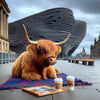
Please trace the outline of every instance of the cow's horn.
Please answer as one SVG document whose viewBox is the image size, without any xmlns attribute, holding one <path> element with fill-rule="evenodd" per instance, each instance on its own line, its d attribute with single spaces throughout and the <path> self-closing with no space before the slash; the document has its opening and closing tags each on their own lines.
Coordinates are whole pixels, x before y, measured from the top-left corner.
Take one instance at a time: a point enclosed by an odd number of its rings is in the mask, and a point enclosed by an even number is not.
<svg viewBox="0 0 100 100">
<path fill-rule="evenodd" d="M 57 45 L 61 45 L 68 41 L 69 37 L 70 37 L 71 33 L 68 32 L 66 33 L 70 33 L 69 34 L 65 40 L 60 42 L 53 42 Z"/>
<path fill-rule="evenodd" d="M 31 41 L 28 36 L 26 28 L 24 24 L 21 25 L 23 25 L 26 38 L 27 41 L 32 44 L 37 44 L 37 41 Z"/>
</svg>

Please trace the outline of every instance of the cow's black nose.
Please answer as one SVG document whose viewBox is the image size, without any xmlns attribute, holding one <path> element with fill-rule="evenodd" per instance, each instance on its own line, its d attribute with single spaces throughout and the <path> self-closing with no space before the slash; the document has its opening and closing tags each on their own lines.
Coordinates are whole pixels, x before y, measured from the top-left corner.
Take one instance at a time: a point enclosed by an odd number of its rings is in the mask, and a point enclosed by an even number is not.
<svg viewBox="0 0 100 100">
<path fill-rule="evenodd" d="M 52 65 L 56 63 L 56 58 L 55 57 L 53 58 L 54 57 L 47 59 L 49 60 L 49 64 Z"/>
<path fill-rule="evenodd" d="M 52 57 L 51 59 L 50 57 L 50 61 L 53 61 Z"/>
</svg>

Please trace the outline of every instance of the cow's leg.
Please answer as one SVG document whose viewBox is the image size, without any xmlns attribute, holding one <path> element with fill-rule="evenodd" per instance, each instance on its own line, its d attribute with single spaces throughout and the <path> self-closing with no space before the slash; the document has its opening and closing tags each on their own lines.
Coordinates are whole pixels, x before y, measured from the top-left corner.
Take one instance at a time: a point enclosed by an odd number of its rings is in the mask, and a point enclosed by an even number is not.
<svg viewBox="0 0 100 100">
<path fill-rule="evenodd" d="M 19 65 L 18 64 L 16 65 L 14 64 L 12 68 L 12 76 L 18 76 L 16 77 L 21 76 L 21 69 Z"/>
<path fill-rule="evenodd" d="M 25 72 L 23 73 L 22 74 L 22 78 L 26 80 L 41 80 L 41 75 L 35 72 Z"/>
<path fill-rule="evenodd" d="M 54 67 L 52 66 L 47 67 L 43 68 L 42 73 L 42 77 L 43 79 L 47 79 L 47 77 L 51 78 L 55 78 L 56 76 L 56 72 Z"/>
<path fill-rule="evenodd" d="M 43 68 L 42 71 L 42 72 L 41 75 L 42 73 L 42 78 L 45 79 L 47 79 L 47 68 Z"/>
<path fill-rule="evenodd" d="M 50 78 L 56 78 L 56 72 L 54 67 L 53 66 L 49 66 L 47 70 L 47 76 Z"/>
<path fill-rule="evenodd" d="M 55 70 L 57 75 L 61 73 L 60 72 L 56 67 Z"/>
</svg>

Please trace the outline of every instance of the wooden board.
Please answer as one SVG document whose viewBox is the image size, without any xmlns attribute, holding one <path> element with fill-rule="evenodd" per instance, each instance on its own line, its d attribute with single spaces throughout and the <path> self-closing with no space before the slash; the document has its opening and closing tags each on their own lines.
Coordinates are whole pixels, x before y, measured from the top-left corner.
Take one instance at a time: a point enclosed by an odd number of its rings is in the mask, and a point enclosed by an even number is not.
<svg viewBox="0 0 100 100">
<path fill-rule="evenodd" d="M 43 96 L 57 93 L 68 91 L 68 89 L 62 89 L 61 91 L 57 91 L 54 87 L 48 86 L 37 86 L 39 87 L 34 87 L 22 88 L 22 90 L 32 94 L 36 96 Z"/>
</svg>

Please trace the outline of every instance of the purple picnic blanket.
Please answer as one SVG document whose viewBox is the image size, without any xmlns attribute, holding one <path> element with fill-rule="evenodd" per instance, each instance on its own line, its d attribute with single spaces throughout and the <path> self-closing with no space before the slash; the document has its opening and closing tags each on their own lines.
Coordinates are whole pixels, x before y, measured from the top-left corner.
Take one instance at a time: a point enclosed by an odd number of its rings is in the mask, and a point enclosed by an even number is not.
<svg viewBox="0 0 100 100">
<path fill-rule="evenodd" d="M 0 90 L 5 89 L 19 89 L 27 87 L 42 86 L 46 85 L 50 86 L 54 86 L 54 79 L 49 79 L 37 81 L 31 81 L 25 80 L 20 77 L 13 77 L 13 76 L 6 81 L 6 82 L 1 85 L 0 86 Z M 79 79 L 75 78 L 75 86 L 90 85 L 91 85 L 93 84 L 85 81 L 83 81 Z M 64 73 L 62 73 L 56 76 L 59 78 L 63 78 L 63 86 L 67 86 L 67 81 L 66 76 L 68 76 Z"/>
</svg>

